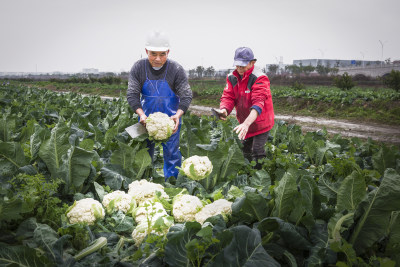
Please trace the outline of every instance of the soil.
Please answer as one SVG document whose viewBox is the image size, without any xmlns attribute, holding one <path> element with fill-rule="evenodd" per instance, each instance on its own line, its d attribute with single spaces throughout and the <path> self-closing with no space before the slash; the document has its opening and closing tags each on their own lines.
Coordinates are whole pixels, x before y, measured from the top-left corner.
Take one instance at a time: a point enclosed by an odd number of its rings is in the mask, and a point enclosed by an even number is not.
<svg viewBox="0 0 400 267">
<path fill-rule="evenodd" d="M 400 146 L 400 127 L 398 126 L 386 125 L 374 123 L 358 123 L 342 120 L 335 120 L 324 118 L 320 118 L 300 116 L 275 114 L 275 120 L 283 120 L 291 124 L 296 124 L 301 126 L 303 132 L 323 130 L 324 126 L 329 134 L 340 134 L 344 137 L 357 137 L 362 139 L 366 139 L 370 138 L 376 141 Z M 211 115 L 211 107 L 191 105 L 189 109 L 193 114 L 200 115 Z M 235 109 L 231 114 L 235 116 Z"/>
</svg>

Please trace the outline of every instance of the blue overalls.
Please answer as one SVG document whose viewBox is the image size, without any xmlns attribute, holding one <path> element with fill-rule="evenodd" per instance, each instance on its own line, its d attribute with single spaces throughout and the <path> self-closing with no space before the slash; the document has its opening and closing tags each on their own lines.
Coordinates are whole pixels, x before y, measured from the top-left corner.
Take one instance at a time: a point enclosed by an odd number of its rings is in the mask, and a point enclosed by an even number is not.
<svg viewBox="0 0 400 267">
<path fill-rule="evenodd" d="M 166 80 L 166 76 L 168 71 L 169 62 L 168 60 L 164 78 L 161 80 L 149 80 L 147 72 L 147 59 L 145 63 L 146 80 L 142 88 L 141 105 L 146 116 L 156 112 L 161 112 L 166 114 L 169 116 L 175 115 L 178 109 L 179 103 L 179 99 L 172 90 Z M 179 170 L 175 168 L 181 166 L 181 153 L 179 150 L 179 141 L 181 125 L 181 119 L 178 130 L 178 131 L 172 135 L 166 143 L 162 143 L 163 148 L 164 168 L 163 166 L 165 180 L 172 176 L 177 177 Z M 148 140 L 148 151 L 152 159 L 153 159 L 155 143 Z"/>
</svg>

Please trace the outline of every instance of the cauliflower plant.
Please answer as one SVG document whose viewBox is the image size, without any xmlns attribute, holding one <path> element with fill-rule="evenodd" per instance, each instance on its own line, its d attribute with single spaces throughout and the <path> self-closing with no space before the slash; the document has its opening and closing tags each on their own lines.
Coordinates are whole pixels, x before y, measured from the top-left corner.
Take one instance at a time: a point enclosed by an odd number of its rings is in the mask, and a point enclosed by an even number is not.
<svg viewBox="0 0 400 267">
<path fill-rule="evenodd" d="M 156 202 L 151 200 L 146 200 L 148 201 L 143 202 L 139 207 L 135 209 L 134 214 L 135 220 L 137 224 L 139 224 L 143 222 L 151 221 L 155 221 L 156 220 L 160 217 L 166 216 L 168 215 L 162 204 L 160 202 Z"/>
<path fill-rule="evenodd" d="M 126 213 L 130 210 L 135 207 L 135 202 L 132 196 L 128 194 L 123 191 L 118 190 L 104 196 L 102 203 L 105 208 L 106 208 L 107 212 L 112 212 L 113 209 L 117 210 L 121 210 L 122 212 Z"/>
<path fill-rule="evenodd" d="M 86 223 L 90 225 L 94 224 L 97 219 L 103 219 L 105 215 L 104 209 L 100 202 L 91 198 L 85 198 L 87 199 L 82 199 L 78 201 L 75 201 L 73 205 L 67 210 L 67 217 L 70 224 L 79 223 Z"/>
<path fill-rule="evenodd" d="M 197 213 L 196 213 L 195 217 L 196 221 L 202 224 L 203 224 L 206 219 L 213 216 L 220 214 L 225 215 L 230 215 L 232 212 L 232 202 L 230 202 L 224 199 L 219 199 L 214 202 L 203 207 L 203 209 Z"/>
<path fill-rule="evenodd" d="M 153 139 L 159 141 L 166 141 L 172 134 L 173 130 L 175 126 L 175 123 L 167 114 L 159 112 L 156 112 L 149 115 L 146 120 L 146 128 L 148 132 L 150 139 Z"/>
<path fill-rule="evenodd" d="M 195 220 L 195 214 L 199 211 L 200 211 L 203 206 L 203 204 L 199 198 L 195 196 L 185 194 L 183 195 L 178 195 L 174 198 L 173 207 L 173 215 L 176 222 L 180 222 L 193 221 Z"/>
<path fill-rule="evenodd" d="M 213 168 L 213 166 L 211 162 L 207 156 L 197 156 L 195 155 L 184 160 L 182 164 L 182 169 L 186 176 L 193 180 L 200 180 L 205 178 L 212 172 Z"/>
<path fill-rule="evenodd" d="M 162 185 L 156 183 L 148 182 L 147 180 L 143 179 L 141 180 L 132 182 L 129 186 L 128 194 L 132 196 L 136 201 L 138 205 L 139 205 L 147 200 L 152 199 L 156 196 L 156 192 L 158 191 L 161 193 L 161 197 L 169 200 L 169 196 L 165 193 L 164 188 Z"/>
<path fill-rule="evenodd" d="M 132 237 L 135 242 L 136 247 L 137 246 L 141 246 L 140 245 L 148 234 L 152 233 L 157 235 L 162 236 L 166 235 L 168 233 L 169 229 L 173 224 L 173 220 L 171 216 L 163 216 L 161 217 L 160 217 L 154 221 L 144 221 L 137 225 L 135 229 L 134 229 L 132 233 Z"/>
</svg>

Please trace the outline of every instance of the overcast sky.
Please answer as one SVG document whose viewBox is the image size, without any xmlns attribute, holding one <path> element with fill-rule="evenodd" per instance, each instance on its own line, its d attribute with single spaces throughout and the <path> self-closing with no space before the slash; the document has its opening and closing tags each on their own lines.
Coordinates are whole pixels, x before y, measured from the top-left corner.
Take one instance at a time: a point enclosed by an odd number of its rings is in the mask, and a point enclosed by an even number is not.
<svg viewBox="0 0 400 267">
<path fill-rule="evenodd" d="M 206 67 L 213 66 L 217 69 L 232 67 L 234 51 L 237 47 L 246 46 L 253 48 L 258 65 L 262 67 L 266 64 L 275 63 L 282 57 L 285 64 L 292 64 L 293 59 L 309 59 L 313 58 L 382 60 L 382 47 L 379 40 L 383 42 L 383 59 L 400 60 L 400 0 L 244 0 L 240 1 L 232 0 L 149 0 L 145 1 L 125 0 L 0 0 L 0 72 L 50 72 L 54 71 L 71 72 L 80 72 L 84 68 L 96 68 L 100 71 L 128 71 L 135 61 L 145 56 L 144 45 L 146 35 L 149 31 L 157 29 L 168 33 L 171 43 L 170 58 L 176 60 L 186 69 L 194 68 L 199 65 Z"/>
</svg>

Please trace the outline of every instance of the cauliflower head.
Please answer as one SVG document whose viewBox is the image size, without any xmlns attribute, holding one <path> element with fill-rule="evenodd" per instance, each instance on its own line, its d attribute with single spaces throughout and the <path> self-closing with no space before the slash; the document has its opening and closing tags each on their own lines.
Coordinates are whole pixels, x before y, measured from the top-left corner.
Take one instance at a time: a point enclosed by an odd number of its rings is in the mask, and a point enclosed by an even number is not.
<svg viewBox="0 0 400 267">
<path fill-rule="evenodd" d="M 175 126 L 175 123 L 167 114 L 159 112 L 156 112 L 149 115 L 146 120 L 146 128 L 148 132 L 150 139 L 153 139 L 157 141 L 166 141 L 172 134 L 173 130 Z"/>
<path fill-rule="evenodd" d="M 139 206 L 134 212 L 134 215 L 136 223 L 139 224 L 143 222 L 153 222 L 157 220 L 159 218 L 164 216 L 168 216 L 168 215 L 162 204 L 160 202 L 156 202 L 151 200 L 147 200 L 140 205 Z"/>
<path fill-rule="evenodd" d="M 195 155 L 184 160 L 182 164 L 182 169 L 186 176 L 193 180 L 200 180 L 205 178 L 212 172 L 213 168 L 213 166 L 211 162 L 207 156 L 197 156 Z"/>
<path fill-rule="evenodd" d="M 203 224 L 206 219 L 213 216 L 220 214 L 224 215 L 228 215 L 232 214 L 232 207 L 231 209 L 232 204 L 233 203 L 224 199 L 219 199 L 214 202 L 203 207 L 203 209 L 197 213 L 196 213 L 195 217 L 196 221 L 202 224 Z"/>
<path fill-rule="evenodd" d="M 194 196 L 185 194 L 183 195 L 179 195 L 174 198 L 173 207 L 173 215 L 176 222 L 180 222 L 193 221 L 195 220 L 195 214 L 200 211 L 203 206 L 203 204 L 200 199 L 196 196 Z"/>
<path fill-rule="evenodd" d="M 107 212 L 111 213 L 113 209 L 117 210 L 121 210 L 122 212 L 126 213 L 130 210 L 135 207 L 135 202 L 132 196 L 128 194 L 123 191 L 118 190 L 104 196 L 102 203 L 105 208 L 106 208 Z"/>
<path fill-rule="evenodd" d="M 152 233 L 157 235 L 162 236 L 166 235 L 168 233 L 169 229 L 173 224 L 173 220 L 172 217 L 168 216 L 162 216 L 153 222 L 149 222 L 145 221 L 137 225 L 135 229 L 134 229 L 132 233 L 132 237 L 135 242 L 136 247 L 137 246 L 141 246 L 140 245 L 148 234 Z"/>
<path fill-rule="evenodd" d="M 75 201 L 73 205 L 67 210 L 67 216 L 69 223 L 73 224 L 78 223 L 86 223 L 91 226 L 98 219 L 103 219 L 105 215 L 104 209 L 100 202 L 91 198 L 85 198 L 87 199 L 82 199 L 78 201 Z"/>
<path fill-rule="evenodd" d="M 128 194 L 132 196 L 138 204 L 139 205 L 147 200 L 152 199 L 156 196 L 156 192 L 158 191 L 161 193 L 161 197 L 169 200 L 169 196 L 165 193 L 164 188 L 162 185 L 156 183 L 148 182 L 147 180 L 143 179 L 141 180 L 132 182 L 129 186 Z"/>
</svg>

